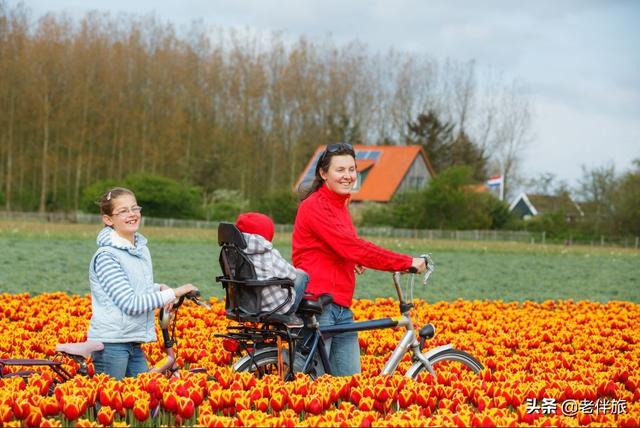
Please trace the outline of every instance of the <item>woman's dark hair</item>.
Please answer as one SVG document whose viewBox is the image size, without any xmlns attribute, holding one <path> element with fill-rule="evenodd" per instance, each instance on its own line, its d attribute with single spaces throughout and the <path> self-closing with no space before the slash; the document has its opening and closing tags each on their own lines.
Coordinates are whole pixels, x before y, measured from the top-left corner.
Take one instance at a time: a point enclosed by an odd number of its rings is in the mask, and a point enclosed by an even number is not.
<svg viewBox="0 0 640 428">
<path fill-rule="evenodd" d="M 95 203 L 99 206 L 101 214 L 111 216 L 113 213 L 113 200 L 123 195 L 130 195 L 134 197 L 136 196 L 131 190 L 121 187 L 115 187 L 104 193 L 100 199 Z"/>
<path fill-rule="evenodd" d="M 351 144 L 342 142 L 340 143 L 335 143 L 327 145 L 327 146 L 320 156 L 316 165 L 314 179 L 311 185 L 301 190 L 301 200 L 304 200 L 320 189 L 324 182 L 320 174 L 321 169 L 325 173 L 328 171 L 332 156 L 349 155 L 356 159 L 356 154 Z"/>
</svg>

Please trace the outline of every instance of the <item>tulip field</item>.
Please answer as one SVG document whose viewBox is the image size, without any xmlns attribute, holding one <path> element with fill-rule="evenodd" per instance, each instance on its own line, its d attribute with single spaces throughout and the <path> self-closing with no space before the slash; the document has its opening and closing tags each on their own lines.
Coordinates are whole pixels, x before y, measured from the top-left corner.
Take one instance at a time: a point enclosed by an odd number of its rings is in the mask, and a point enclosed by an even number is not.
<svg viewBox="0 0 640 428">
<path fill-rule="evenodd" d="M 486 368 L 477 376 L 455 362 L 436 365 L 437 377 L 422 373 L 416 380 L 402 376 L 412 363 L 407 355 L 394 376 L 378 375 L 403 332 L 386 329 L 359 333 L 363 373 L 349 377 L 322 376 L 314 381 L 299 373 L 295 380 L 285 382 L 273 374 L 259 379 L 248 373 L 233 373 L 232 364 L 239 357 L 227 351 L 217 333 L 224 333 L 232 321 L 225 319 L 222 287 L 212 279 L 219 274 L 217 244 L 214 230 L 143 228 L 153 257 L 155 280 L 173 286 L 188 282 L 196 284 L 213 306 L 209 311 L 188 302 L 181 306 L 176 330 L 178 363 L 185 368 L 203 368 L 205 374 L 179 370 L 179 378 L 150 373 L 118 382 L 103 375 L 83 376 L 74 361 L 64 361 L 65 368 L 77 376 L 63 384 L 47 367 L 26 378 L 6 376 L 24 367 L 0 366 L 0 427 L 27 426 L 567 426 L 640 426 L 640 252 L 631 249 L 532 245 L 515 243 L 377 239 L 378 244 L 407 254 L 433 253 L 437 268 L 427 287 L 417 287 L 413 319 L 420 327 L 429 321 L 436 326 L 436 336 L 427 342 L 425 350 L 448 343 L 475 356 Z M 0 221 L 0 358 L 59 358 L 54 351 L 56 343 L 84 341 L 91 313 L 87 273 L 99 225 L 70 225 Z M 353 309 L 356 321 L 399 315 L 389 274 L 370 271 L 359 277 Z M 159 342 L 142 345 L 151 365 L 158 363 L 164 356 Z M 290 234 L 278 234 L 274 244 L 290 259 Z"/>
<path fill-rule="evenodd" d="M 213 297 L 211 311 L 187 303 L 181 308 L 177 326 L 179 362 L 185 367 L 203 367 L 207 373 L 180 372 L 180 378 L 167 378 L 158 374 L 142 374 L 138 378 L 115 381 L 101 375 L 90 377 L 77 376 L 66 383 L 54 384 L 55 375 L 46 369 L 26 379 L 12 377 L 0 379 L 0 426 L 235 426 L 636 426 L 640 425 L 640 305 L 628 302 L 548 301 L 544 302 L 460 301 L 420 304 L 415 319 L 436 324 L 437 334 L 428 347 L 449 343 L 476 356 L 486 367 L 478 376 L 457 365 L 439 366 L 436 378 L 421 374 L 417 381 L 401 376 L 411 363 L 406 357 L 397 374 L 388 378 L 377 375 L 401 334 L 387 329 L 360 333 L 363 373 L 350 377 L 323 376 L 314 381 L 302 375 L 287 383 L 272 375 L 259 379 L 247 373 L 234 373 L 229 365 L 234 358 L 213 334 L 225 331 L 229 322 L 224 316 L 224 303 Z M 84 341 L 91 308 L 89 296 L 48 293 L 36 295 L 0 293 L 0 358 L 52 358 L 56 343 Z M 397 315 L 397 303 L 391 299 L 358 300 L 353 309 L 357 320 Z M 163 357 L 159 343 L 143 345 L 151 365 Z M 6 366 L 4 375 L 16 368 Z"/>
</svg>

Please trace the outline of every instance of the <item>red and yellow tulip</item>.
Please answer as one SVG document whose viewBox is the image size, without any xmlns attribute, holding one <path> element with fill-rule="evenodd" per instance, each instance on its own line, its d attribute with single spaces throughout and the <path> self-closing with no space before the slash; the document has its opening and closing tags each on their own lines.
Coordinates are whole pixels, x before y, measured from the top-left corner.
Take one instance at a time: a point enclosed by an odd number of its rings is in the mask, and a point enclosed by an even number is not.
<svg viewBox="0 0 640 428">
<path fill-rule="evenodd" d="M 458 364 L 437 364 L 435 377 L 423 372 L 416 381 L 400 376 L 413 363 L 407 355 L 400 364 L 398 375 L 383 377 L 377 375 L 403 332 L 391 330 L 360 332 L 359 339 L 362 350 L 362 374 L 337 378 L 324 375 L 314 381 L 299 373 L 291 383 L 272 375 L 259 379 L 249 373 L 234 373 L 229 365 L 232 355 L 213 334 L 225 332 L 230 322 L 224 318 L 224 302 L 212 299 L 212 311 L 185 304 L 177 328 L 181 340 L 177 350 L 178 360 L 207 369 L 206 375 L 179 371 L 180 378 L 169 378 L 157 373 L 145 373 L 134 379 L 115 381 L 102 374 L 89 378 L 80 376 L 59 385 L 54 373 L 45 368 L 25 381 L 20 377 L 0 378 L 0 426 L 78 426 L 147 424 L 159 405 L 158 425 L 195 424 L 206 426 L 521 426 L 596 425 L 639 426 L 640 418 L 640 305 L 627 302 L 606 303 L 561 301 L 539 303 L 529 302 L 519 303 L 463 301 L 422 304 L 414 314 L 419 323 L 434 322 L 439 334 L 428 343 L 429 348 L 449 343 L 476 356 L 487 368 L 477 376 Z M 84 341 L 91 308 L 89 298 L 55 293 L 31 297 L 27 294 L 0 294 L 0 358 L 51 358 L 56 343 Z M 370 319 L 396 315 L 397 303 L 390 299 L 360 300 L 352 306 L 356 319 Z M 564 415 L 559 406 L 565 400 L 594 403 L 593 411 L 583 408 L 571 415 Z M 532 411 L 527 402 L 552 399 L 558 406 L 550 412 Z M 151 365 L 163 358 L 161 347 L 154 343 L 143 345 Z M 77 363 L 68 361 L 64 367 L 72 373 L 78 371 Z M 6 365 L 4 376 L 21 368 Z"/>
</svg>

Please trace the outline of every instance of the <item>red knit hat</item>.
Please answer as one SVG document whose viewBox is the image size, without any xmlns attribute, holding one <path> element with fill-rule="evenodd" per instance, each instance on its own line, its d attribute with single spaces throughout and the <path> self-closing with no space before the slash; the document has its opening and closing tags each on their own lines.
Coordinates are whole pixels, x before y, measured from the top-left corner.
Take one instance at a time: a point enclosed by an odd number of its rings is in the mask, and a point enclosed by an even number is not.
<svg viewBox="0 0 640 428">
<path fill-rule="evenodd" d="M 243 213 L 239 215 L 236 221 L 236 225 L 241 232 L 260 235 L 268 241 L 272 241 L 275 231 L 274 224 L 270 217 L 264 214 L 256 212 L 250 212 L 246 213 Z"/>
</svg>

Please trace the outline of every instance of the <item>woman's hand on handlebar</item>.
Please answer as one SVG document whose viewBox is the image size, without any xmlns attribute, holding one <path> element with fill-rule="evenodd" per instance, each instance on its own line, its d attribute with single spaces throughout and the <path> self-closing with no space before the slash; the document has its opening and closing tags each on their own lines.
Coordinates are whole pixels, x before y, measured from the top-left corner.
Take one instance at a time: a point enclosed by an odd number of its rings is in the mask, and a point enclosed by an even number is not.
<svg viewBox="0 0 640 428">
<path fill-rule="evenodd" d="M 414 257 L 412 261 L 412 267 L 411 271 L 415 271 L 415 273 L 421 273 L 425 271 L 427 267 L 425 259 L 422 257 Z"/>
</svg>

